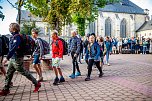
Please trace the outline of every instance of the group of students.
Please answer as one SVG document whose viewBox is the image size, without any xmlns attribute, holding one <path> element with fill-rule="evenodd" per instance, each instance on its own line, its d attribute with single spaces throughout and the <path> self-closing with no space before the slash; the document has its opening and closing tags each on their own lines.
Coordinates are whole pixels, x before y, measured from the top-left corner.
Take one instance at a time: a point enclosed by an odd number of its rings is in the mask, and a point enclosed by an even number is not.
<svg viewBox="0 0 152 101">
<path fill-rule="evenodd" d="M 20 48 L 23 42 L 22 38 L 20 36 L 20 26 L 16 23 L 11 23 L 9 27 L 9 30 L 12 35 L 9 42 L 9 51 L 6 57 L 6 58 L 0 60 L 1 62 L 0 66 L 2 71 L 6 77 L 5 80 L 5 85 L 1 91 L 0 90 L 0 95 L 4 96 L 10 93 L 10 88 L 12 84 L 11 80 L 12 80 L 14 72 L 17 71 L 31 81 L 35 86 L 35 88 L 33 92 L 38 92 L 39 88 L 41 87 L 41 83 L 39 82 L 43 81 L 43 77 L 41 68 L 40 61 L 43 57 L 43 48 L 42 42 L 38 36 L 38 32 L 36 29 L 32 29 L 31 33 L 36 45 L 35 49 L 31 57 L 32 60 L 33 58 L 33 66 L 39 76 L 37 80 L 32 76 L 30 72 L 26 70 L 23 66 L 23 61 L 24 55 L 21 49 Z M 90 79 L 91 74 L 92 70 L 92 66 L 95 64 L 99 71 L 99 77 L 102 77 L 103 75 L 102 67 L 103 63 L 103 58 L 105 54 L 106 56 L 106 61 L 109 66 L 109 53 L 110 55 L 112 50 L 111 43 L 108 36 L 105 41 L 102 37 L 96 37 L 94 33 L 88 35 L 86 40 L 85 41 L 85 58 L 86 62 L 88 65 L 86 69 L 88 70 L 87 76 L 84 81 L 89 81 Z M 60 65 L 62 59 L 64 54 L 64 44 L 61 38 L 59 38 L 57 30 L 53 30 L 51 34 L 52 40 L 51 47 L 52 45 L 52 64 L 53 70 L 56 76 L 54 80 L 53 85 L 57 85 L 60 83 L 65 82 Z M 80 56 L 81 45 L 81 41 L 79 37 L 78 38 L 77 33 L 78 32 L 74 31 L 71 33 L 71 37 L 68 44 L 68 55 L 71 55 L 73 67 L 71 75 L 69 77 L 73 79 L 77 77 L 77 76 L 81 76 L 81 73 L 79 67 L 78 60 L 78 56 Z M 9 61 L 8 65 L 7 74 L 3 66 L 4 65 L 5 65 L 7 61 Z"/>
</svg>

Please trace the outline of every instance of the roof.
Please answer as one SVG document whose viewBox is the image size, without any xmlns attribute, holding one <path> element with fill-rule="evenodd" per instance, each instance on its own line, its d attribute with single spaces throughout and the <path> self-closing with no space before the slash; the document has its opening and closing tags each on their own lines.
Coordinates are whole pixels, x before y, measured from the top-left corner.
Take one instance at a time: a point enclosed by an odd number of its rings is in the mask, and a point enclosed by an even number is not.
<svg viewBox="0 0 152 101">
<path fill-rule="evenodd" d="M 104 8 L 99 8 L 99 11 L 108 12 L 113 12 L 122 13 L 137 14 L 147 14 L 143 11 L 145 10 L 141 8 L 129 0 L 121 0 L 120 2 L 116 3 L 107 4 Z"/>
<path fill-rule="evenodd" d="M 42 20 L 42 18 L 37 17 L 30 13 L 29 11 L 25 10 L 21 10 L 21 21 L 34 21 L 41 22 Z M 17 22 L 18 20 L 18 14 L 16 20 Z"/>
<path fill-rule="evenodd" d="M 137 32 L 148 30 L 152 30 L 152 20 L 148 20 L 150 21 L 146 21 L 136 32 Z"/>
</svg>

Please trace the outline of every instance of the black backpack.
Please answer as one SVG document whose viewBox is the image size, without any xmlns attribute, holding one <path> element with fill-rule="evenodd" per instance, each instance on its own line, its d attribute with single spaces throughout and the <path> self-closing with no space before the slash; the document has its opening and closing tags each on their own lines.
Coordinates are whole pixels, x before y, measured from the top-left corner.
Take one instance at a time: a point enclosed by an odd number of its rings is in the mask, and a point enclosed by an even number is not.
<svg viewBox="0 0 152 101">
<path fill-rule="evenodd" d="M 50 44 L 46 41 L 40 38 L 37 38 L 42 42 L 43 48 L 43 55 L 50 54 Z"/>
<path fill-rule="evenodd" d="M 61 40 L 63 44 L 63 55 L 67 55 L 68 53 L 68 45 L 66 41 L 64 39 L 60 38 L 56 41 L 56 45 L 59 46 L 58 44 L 58 40 Z"/>
<path fill-rule="evenodd" d="M 9 51 L 9 38 L 8 38 L 4 35 L 3 34 L 1 38 L 2 40 L 2 55 L 7 55 Z"/>
<path fill-rule="evenodd" d="M 23 55 L 32 55 L 35 49 L 35 42 L 31 36 L 23 34 L 17 34 L 13 37 L 20 36 L 21 40 L 21 44 L 18 48 L 20 52 L 21 50 L 23 53 Z"/>
</svg>

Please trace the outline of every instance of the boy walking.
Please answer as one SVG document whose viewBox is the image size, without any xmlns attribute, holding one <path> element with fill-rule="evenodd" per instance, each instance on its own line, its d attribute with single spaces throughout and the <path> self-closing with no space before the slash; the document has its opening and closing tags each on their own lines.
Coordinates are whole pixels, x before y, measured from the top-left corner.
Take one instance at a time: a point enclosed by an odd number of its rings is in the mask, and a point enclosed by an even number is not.
<svg viewBox="0 0 152 101">
<path fill-rule="evenodd" d="M 38 31 L 36 29 L 32 29 L 31 33 L 32 31 L 32 37 L 34 38 L 36 47 L 35 48 L 35 49 L 32 56 L 34 57 L 33 64 L 33 69 L 34 67 L 39 76 L 38 81 L 40 81 L 38 82 L 43 81 L 42 71 L 40 63 L 41 58 L 42 60 L 43 50 L 43 46 L 42 42 L 38 37 Z"/>
<path fill-rule="evenodd" d="M 22 47 L 22 44 L 23 42 L 19 34 L 20 30 L 20 26 L 16 23 L 11 23 L 9 27 L 9 29 L 11 33 L 14 36 L 12 36 L 10 41 L 9 44 L 9 52 L 6 58 L 6 59 L 3 60 L 3 64 L 5 64 L 9 59 L 10 61 L 8 65 L 8 69 L 5 80 L 5 85 L 2 91 L 0 91 L 0 95 L 3 96 L 4 96 L 10 93 L 10 89 L 9 91 L 11 81 L 13 77 L 13 75 L 16 70 L 23 75 L 32 82 L 35 86 L 35 88 L 33 92 L 37 92 L 41 86 L 40 82 L 37 82 L 35 78 L 31 75 L 29 71 L 25 70 L 23 66 L 23 59 L 24 55 L 20 47 Z"/>
<path fill-rule="evenodd" d="M 55 29 L 52 33 L 52 41 L 53 39 L 52 46 L 52 66 L 55 73 L 55 76 L 57 77 L 55 77 L 53 85 L 58 85 L 59 81 L 61 84 L 61 82 L 65 82 L 65 80 L 62 74 L 62 72 L 60 66 L 60 62 L 63 57 L 63 42 L 59 39 L 58 34 L 58 33 Z M 58 75 L 60 75 L 60 79 L 59 80 Z"/>
</svg>

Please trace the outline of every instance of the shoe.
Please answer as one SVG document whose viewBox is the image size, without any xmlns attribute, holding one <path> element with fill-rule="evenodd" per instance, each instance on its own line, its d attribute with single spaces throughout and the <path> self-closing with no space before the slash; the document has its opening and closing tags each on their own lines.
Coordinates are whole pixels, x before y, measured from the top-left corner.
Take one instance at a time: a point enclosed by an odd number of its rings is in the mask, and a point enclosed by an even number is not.
<svg viewBox="0 0 152 101">
<path fill-rule="evenodd" d="M 62 82 L 60 83 L 64 82 L 65 82 L 65 81 L 64 77 L 61 77 L 59 82 Z"/>
<path fill-rule="evenodd" d="M 54 85 L 58 85 L 59 81 L 59 78 L 57 76 L 54 80 L 53 86 Z"/>
<path fill-rule="evenodd" d="M 100 73 L 99 76 L 100 79 L 102 77 L 104 73 Z"/>
<path fill-rule="evenodd" d="M 107 65 L 110 66 L 109 62 Z"/>
<path fill-rule="evenodd" d="M 85 78 L 85 81 L 90 81 L 90 77 L 86 77 L 88 78 Z"/>
<path fill-rule="evenodd" d="M 0 96 L 5 96 L 11 92 L 8 90 L 1 90 L 0 92 Z"/>
<path fill-rule="evenodd" d="M 14 87 L 13 86 L 13 82 L 10 83 L 10 88 Z"/>
<path fill-rule="evenodd" d="M 38 83 L 35 87 L 34 91 L 32 92 L 38 92 L 39 88 L 41 87 L 41 83 L 39 81 Z"/>
<path fill-rule="evenodd" d="M 80 72 L 76 72 L 75 75 L 76 76 L 81 76 L 81 73 Z"/>
<path fill-rule="evenodd" d="M 38 82 L 42 82 L 43 81 L 43 77 L 40 77 L 38 80 Z"/>
<path fill-rule="evenodd" d="M 72 79 L 76 78 L 74 77 L 76 76 L 72 73 L 69 77 Z"/>
</svg>

